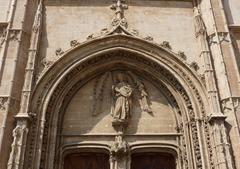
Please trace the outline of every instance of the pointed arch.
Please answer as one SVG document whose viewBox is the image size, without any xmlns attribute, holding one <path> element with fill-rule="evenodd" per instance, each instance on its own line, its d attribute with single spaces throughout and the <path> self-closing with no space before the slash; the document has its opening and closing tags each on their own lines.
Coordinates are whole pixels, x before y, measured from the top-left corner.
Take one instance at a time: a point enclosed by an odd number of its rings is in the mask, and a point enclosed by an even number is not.
<svg viewBox="0 0 240 169">
<path fill-rule="evenodd" d="M 53 147 L 49 148 L 51 143 L 57 143 L 51 138 L 56 138 L 56 134 L 59 122 L 59 113 L 64 110 L 60 109 L 65 103 L 65 106 L 73 95 L 88 79 L 96 74 L 114 68 L 110 65 L 121 65 L 125 67 L 136 71 L 146 76 L 150 80 L 154 81 L 166 89 L 166 94 L 170 98 L 173 105 L 184 115 L 185 122 L 178 124 L 178 131 L 188 137 L 180 142 L 183 142 L 182 147 L 178 147 L 180 153 L 184 164 L 193 168 L 199 168 L 199 166 L 208 165 L 210 160 L 205 157 L 211 157 L 211 153 L 206 150 L 211 148 L 208 128 L 207 113 L 209 111 L 207 106 L 208 102 L 205 87 L 196 73 L 176 54 L 169 49 L 157 44 L 131 36 L 118 34 L 116 35 L 111 35 L 91 40 L 81 43 L 65 52 L 42 76 L 38 81 L 34 90 L 32 97 L 31 109 L 36 115 L 36 119 L 31 127 L 31 134 L 29 137 L 29 142 L 28 153 L 32 155 L 29 158 L 29 163 L 34 164 L 33 168 L 39 168 L 39 165 L 46 165 L 53 168 L 53 164 L 45 164 L 41 161 L 53 160 L 55 155 L 56 149 Z M 186 140 L 191 141 L 191 145 L 186 145 Z M 36 151 L 42 148 L 47 152 Z M 191 152 L 186 152 L 186 149 L 191 149 Z M 188 131 L 183 131 L 187 128 L 191 129 Z"/>
</svg>

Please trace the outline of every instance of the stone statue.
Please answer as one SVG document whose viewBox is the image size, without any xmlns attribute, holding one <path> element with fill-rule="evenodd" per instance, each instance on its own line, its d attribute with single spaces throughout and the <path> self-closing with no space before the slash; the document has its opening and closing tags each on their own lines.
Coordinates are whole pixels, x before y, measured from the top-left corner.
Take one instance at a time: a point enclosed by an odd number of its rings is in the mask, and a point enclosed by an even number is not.
<svg viewBox="0 0 240 169">
<path fill-rule="evenodd" d="M 149 113 L 152 113 L 152 111 L 148 102 L 148 93 L 146 91 L 144 84 L 141 82 L 139 82 L 138 85 L 138 89 L 140 93 L 140 97 L 141 107 L 142 110 Z"/>
<path fill-rule="evenodd" d="M 132 88 L 127 82 L 124 78 L 123 74 L 121 73 L 120 72 L 117 76 L 117 84 L 112 86 L 113 91 L 113 95 L 115 99 L 115 102 L 114 107 L 111 114 L 112 114 L 114 120 L 112 121 L 119 122 L 127 122 L 127 120 L 131 114 L 131 98 L 133 90 Z"/>
<path fill-rule="evenodd" d="M 128 143 L 124 140 L 122 135 L 119 135 L 115 137 L 115 141 L 111 146 L 110 152 L 112 156 L 116 156 L 120 157 L 128 153 Z"/>
</svg>

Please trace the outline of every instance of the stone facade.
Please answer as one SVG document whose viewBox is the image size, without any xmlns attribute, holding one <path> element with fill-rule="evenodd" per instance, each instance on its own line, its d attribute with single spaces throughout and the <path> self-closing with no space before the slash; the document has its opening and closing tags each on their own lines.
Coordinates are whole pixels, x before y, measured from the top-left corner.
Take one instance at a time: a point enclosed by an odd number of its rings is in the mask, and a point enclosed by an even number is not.
<svg viewBox="0 0 240 169">
<path fill-rule="evenodd" d="M 110 169 L 131 169 L 131 161 L 136 154 L 143 153 L 165 153 L 173 157 L 176 169 L 240 169 L 240 51 L 240 0 L 113 0 L 0 0 L 0 169 L 67 169 L 64 163 L 67 156 L 78 153 L 102 153 L 108 156 Z"/>
</svg>

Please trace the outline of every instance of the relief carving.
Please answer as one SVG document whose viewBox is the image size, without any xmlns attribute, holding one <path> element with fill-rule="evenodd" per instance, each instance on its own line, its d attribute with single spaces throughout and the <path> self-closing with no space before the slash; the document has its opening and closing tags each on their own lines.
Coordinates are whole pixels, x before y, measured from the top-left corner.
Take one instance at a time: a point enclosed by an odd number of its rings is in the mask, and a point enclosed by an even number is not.
<svg viewBox="0 0 240 169">
<path fill-rule="evenodd" d="M 122 135 L 117 135 L 116 137 L 115 135 L 115 140 L 113 144 L 111 146 L 110 151 L 110 155 L 116 158 L 120 158 L 127 154 L 129 152 L 129 148 L 128 144 L 124 139 Z"/>
<path fill-rule="evenodd" d="M 223 42 L 230 42 L 229 37 L 230 39 L 228 32 L 219 32 L 217 33 L 218 34 L 214 33 L 208 36 L 209 43 L 210 45 L 219 43 L 221 44 Z"/>
<path fill-rule="evenodd" d="M 7 102 L 7 98 L 1 97 L 0 98 L 0 110 L 5 111 L 6 110 Z"/>
<path fill-rule="evenodd" d="M 105 73 L 95 80 L 93 91 L 93 109 L 92 113 L 94 116 L 99 114 L 102 112 L 102 108 L 104 93 L 105 92 L 111 93 L 112 99 L 111 114 L 113 118 L 113 125 L 127 125 L 128 121 L 132 114 L 132 107 L 133 99 L 137 99 L 141 108 L 142 112 L 152 113 L 150 105 L 149 97 L 144 83 L 140 81 L 136 75 L 129 71 L 124 71 L 114 71 Z M 106 88 L 106 83 L 109 83 L 110 81 L 112 88 Z"/>
<path fill-rule="evenodd" d="M 14 138 L 11 148 L 12 146 L 12 148 L 9 159 L 8 164 L 8 169 L 12 169 L 13 168 L 17 169 L 21 169 L 23 161 L 20 161 L 20 159 L 24 154 L 23 148 L 24 150 L 25 148 L 25 146 L 26 136 L 28 132 L 28 128 L 27 130 L 26 126 L 17 125 L 15 129 L 13 131 L 13 138 Z"/>
<path fill-rule="evenodd" d="M 117 16 L 113 19 L 112 24 L 112 26 L 116 27 L 116 26 L 120 25 L 126 28 L 127 28 L 128 25 L 127 22 L 126 18 L 124 16 L 124 10 L 128 9 L 128 5 L 124 4 L 125 2 L 125 0 L 114 0 L 116 3 L 112 5 L 111 4 L 111 9 L 114 10 L 115 10 L 115 15 Z"/>
<path fill-rule="evenodd" d="M 15 41 L 19 41 L 20 39 L 20 34 L 21 30 L 15 29 L 13 29 L 9 31 L 9 35 L 8 40 L 9 40 L 12 41 L 10 40 Z"/>
<path fill-rule="evenodd" d="M 115 140 L 111 146 L 110 147 L 110 162 L 112 167 L 110 168 L 115 169 L 122 168 L 124 169 L 129 168 L 129 157 L 130 153 L 129 150 L 129 146 L 127 142 L 123 137 L 123 135 L 119 134 L 115 136 Z"/>
<path fill-rule="evenodd" d="M 202 18 L 202 16 L 200 12 L 197 8 L 194 8 L 195 16 L 195 21 L 194 19 L 195 23 L 195 36 L 198 37 L 200 35 L 204 35 L 206 32 L 206 30 L 204 22 Z"/>
<path fill-rule="evenodd" d="M 140 101 L 141 109 L 146 112 L 151 113 L 152 113 L 152 110 L 150 106 L 149 101 L 148 94 L 143 83 L 141 82 L 137 85 L 138 87 L 139 92 L 140 90 Z"/>
<path fill-rule="evenodd" d="M 7 28 L 3 26 L 1 27 L 0 28 L 0 48 L 1 48 L 6 39 L 7 32 Z"/>
</svg>

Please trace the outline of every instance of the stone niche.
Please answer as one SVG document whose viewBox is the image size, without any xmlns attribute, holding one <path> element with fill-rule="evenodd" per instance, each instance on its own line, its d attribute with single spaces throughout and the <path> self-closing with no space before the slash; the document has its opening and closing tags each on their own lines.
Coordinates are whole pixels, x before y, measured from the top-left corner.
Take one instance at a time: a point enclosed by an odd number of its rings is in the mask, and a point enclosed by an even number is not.
<svg viewBox="0 0 240 169">
<path fill-rule="evenodd" d="M 97 76 L 85 83 L 74 96 L 66 109 L 62 123 L 62 135 L 86 135 L 117 134 L 112 125 L 113 118 L 112 113 L 116 102 L 114 98 L 113 90 L 115 82 L 114 83 L 114 78 L 118 71 L 108 71 L 110 72 L 103 73 Z M 130 135 L 141 134 L 145 134 L 176 133 L 176 122 L 174 110 L 171 106 L 167 98 L 158 86 L 139 76 L 134 74 L 133 72 L 121 71 L 124 75 L 127 82 L 132 89 L 130 113 L 128 120 L 128 125 L 126 130 L 126 134 Z M 144 89 L 144 93 L 140 92 L 137 84 L 141 83 Z M 148 111 L 142 107 L 147 106 Z"/>
</svg>

